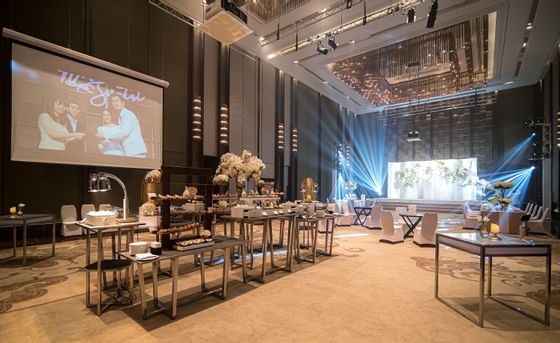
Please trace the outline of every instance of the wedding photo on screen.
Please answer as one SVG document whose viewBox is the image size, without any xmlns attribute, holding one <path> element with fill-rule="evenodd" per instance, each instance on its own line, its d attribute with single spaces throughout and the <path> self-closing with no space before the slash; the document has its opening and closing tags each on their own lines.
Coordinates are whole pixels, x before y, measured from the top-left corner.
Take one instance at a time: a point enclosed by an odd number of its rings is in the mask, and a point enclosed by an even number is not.
<svg viewBox="0 0 560 343">
<path fill-rule="evenodd" d="M 20 161 L 140 168 L 152 169 L 160 167 L 162 162 L 162 137 L 163 91 L 161 87 L 23 45 L 13 43 L 11 67 L 12 83 L 12 133 L 11 160 Z"/>
</svg>

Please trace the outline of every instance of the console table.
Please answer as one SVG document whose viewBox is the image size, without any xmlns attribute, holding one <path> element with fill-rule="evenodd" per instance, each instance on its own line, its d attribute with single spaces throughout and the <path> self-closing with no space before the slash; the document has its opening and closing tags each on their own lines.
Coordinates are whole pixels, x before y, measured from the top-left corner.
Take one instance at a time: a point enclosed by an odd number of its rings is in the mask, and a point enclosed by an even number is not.
<svg viewBox="0 0 560 343">
<path fill-rule="evenodd" d="M 124 268 L 124 262 L 129 262 L 113 259 L 104 259 L 104 254 L 102 241 L 104 232 L 118 232 L 119 240 L 119 248 L 116 252 L 120 249 L 120 240 L 121 232 L 124 228 L 129 236 L 128 241 L 132 241 L 132 229 L 146 224 L 141 222 L 126 222 L 110 225 L 106 225 L 96 226 L 79 222 L 76 224 L 86 229 L 86 264 L 85 268 L 86 274 L 86 307 L 90 307 L 90 271 L 97 271 L 97 293 L 98 297 L 96 306 L 97 308 L 96 313 L 99 315 L 110 306 L 118 303 L 111 301 L 103 304 L 102 299 L 102 272 L 109 269 Z M 91 263 L 90 251 L 91 231 L 97 232 L 97 261 Z M 132 287 L 132 280 L 129 280 L 129 287 Z M 132 274 L 129 276 L 132 278 Z"/>
<path fill-rule="evenodd" d="M 231 249 L 236 246 L 241 246 L 244 252 L 247 241 L 239 239 L 223 237 L 214 237 L 215 244 L 186 251 L 166 250 L 162 250 L 162 254 L 157 259 L 146 261 L 140 261 L 126 252 L 119 253 L 119 255 L 137 266 L 140 289 L 140 297 L 142 314 L 144 319 L 146 319 L 153 315 L 168 310 L 161 306 L 158 297 L 158 278 L 157 273 L 159 261 L 170 260 L 171 264 L 172 290 L 171 299 L 171 311 L 170 318 L 175 319 L 177 313 L 178 299 L 178 278 L 179 274 L 178 269 L 179 264 L 178 261 L 180 257 L 192 255 L 200 255 L 201 290 L 203 295 L 216 295 L 223 299 L 227 296 L 229 278 Z M 205 283 L 205 267 L 204 254 L 207 252 L 213 252 L 219 249 L 224 250 L 224 257 L 222 277 L 222 283 L 220 287 L 208 289 Z M 152 264 L 153 292 L 153 303 L 156 308 L 148 313 L 147 307 L 147 298 L 145 290 L 144 270 L 143 266 L 147 264 Z M 247 282 L 246 273 L 245 254 L 242 255 L 243 277 L 243 282 Z"/>
<path fill-rule="evenodd" d="M 526 240 L 505 236 L 501 236 L 502 240 L 493 240 L 481 237 L 479 233 L 461 233 L 452 232 L 448 233 L 436 233 L 435 260 L 435 298 L 442 302 L 470 320 L 475 321 L 453 307 L 450 303 L 439 297 L 439 253 L 440 245 L 444 245 L 480 256 L 480 261 L 479 304 L 478 325 L 482 328 L 484 321 L 485 279 L 486 257 L 488 260 L 488 297 L 501 304 L 525 315 L 548 326 L 550 323 L 550 309 L 551 301 L 550 297 L 551 287 L 551 245 L 547 243 Z M 544 257 L 546 261 L 544 318 L 538 318 L 520 309 L 492 296 L 492 261 L 493 257 L 511 257 L 514 256 L 540 256 Z"/>
<path fill-rule="evenodd" d="M 55 237 L 56 225 L 55 215 L 51 214 L 25 214 L 16 216 L 6 215 L 0 216 L 0 228 L 13 227 L 13 257 L 16 257 L 17 239 L 17 227 L 23 227 L 23 264 L 25 265 L 26 261 L 27 235 L 27 228 L 30 226 L 36 226 L 50 224 L 52 225 L 52 252 L 51 256 L 55 256 Z"/>
</svg>

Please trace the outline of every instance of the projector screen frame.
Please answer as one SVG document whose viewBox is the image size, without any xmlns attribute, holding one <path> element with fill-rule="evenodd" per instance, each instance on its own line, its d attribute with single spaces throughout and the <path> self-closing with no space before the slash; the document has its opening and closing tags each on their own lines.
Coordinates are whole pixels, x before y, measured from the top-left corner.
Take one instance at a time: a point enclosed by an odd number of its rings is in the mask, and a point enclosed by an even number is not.
<svg viewBox="0 0 560 343">
<path fill-rule="evenodd" d="M 92 56 L 39 39 L 4 27 L 2 31 L 3 37 L 23 43 L 32 47 L 37 48 L 84 63 L 112 72 L 141 81 L 145 82 L 164 88 L 169 87 L 169 82 L 164 80 L 123 67 L 104 60 L 99 59 Z"/>
<path fill-rule="evenodd" d="M 131 82 L 139 82 L 159 90 L 160 94 L 160 103 L 159 134 L 160 140 L 158 144 L 159 150 L 153 150 L 155 155 L 152 163 L 139 159 L 134 158 L 128 161 L 120 161 L 121 157 L 116 157 L 105 155 L 106 161 L 100 161 L 92 163 L 66 160 L 60 160 L 53 156 L 44 156 L 44 159 L 35 159 L 31 157 L 14 156 L 14 131 L 13 104 L 12 102 L 11 129 L 11 146 L 10 153 L 12 161 L 17 162 L 76 165 L 125 168 L 148 169 L 159 168 L 163 162 L 163 119 L 164 89 L 169 86 L 169 82 L 90 56 L 70 49 L 29 36 L 7 28 L 3 28 L 3 38 L 10 38 L 10 48 L 8 52 L 10 59 L 14 59 L 12 49 L 14 45 L 18 45 L 60 58 L 108 73 L 112 74 L 116 77 L 122 77 L 127 79 Z M 13 83 L 12 79 L 13 75 L 10 74 L 10 94 L 12 91 Z M 51 150 L 47 150 L 47 154 L 51 154 Z"/>
</svg>

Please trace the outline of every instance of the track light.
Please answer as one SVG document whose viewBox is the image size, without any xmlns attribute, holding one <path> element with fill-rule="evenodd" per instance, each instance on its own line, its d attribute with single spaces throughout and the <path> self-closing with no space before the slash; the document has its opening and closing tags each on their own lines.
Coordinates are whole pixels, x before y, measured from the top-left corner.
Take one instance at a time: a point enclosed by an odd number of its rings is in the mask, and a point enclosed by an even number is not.
<svg viewBox="0 0 560 343">
<path fill-rule="evenodd" d="M 327 55 L 328 53 L 328 49 L 324 47 L 323 48 L 321 43 L 320 41 L 317 45 L 317 52 L 322 53 L 320 54 Z"/>
<path fill-rule="evenodd" d="M 330 36 L 328 39 L 328 45 L 333 49 L 331 50 L 335 50 L 337 47 L 337 43 L 335 41 L 335 36 Z"/>
<path fill-rule="evenodd" d="M 428 18 L 426 26 L 428 28 L 433 28 L 436 20 L 437 14 L 438 5 L 438 1 L 437 0 L 433 0 L 432 3 L 432 5 L 430 11 L 428 15 Z"/>
<path fill-rule="evenodd" d="M 407 139 L 405 139 L 409 142 L 417 142 L 422 140 L 418 131 L 414 130 L 408 132 Z"/>
<path fill-rule="evenodd" d="M 414 8 L 410 8 L 407 12 L 407 16 L 406 23 L 414 23 L 416 19 L 415 10 Z"/>
</svg>

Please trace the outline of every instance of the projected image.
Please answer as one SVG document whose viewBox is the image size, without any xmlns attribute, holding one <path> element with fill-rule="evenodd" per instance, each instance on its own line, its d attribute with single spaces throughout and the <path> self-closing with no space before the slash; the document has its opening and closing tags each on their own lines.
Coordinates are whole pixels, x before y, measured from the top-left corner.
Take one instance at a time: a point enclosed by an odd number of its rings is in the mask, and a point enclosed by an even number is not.
<svg viewBox="0 0 560 343">
<path fill-rule="evenodd" d="M 57 163 L 149 168 L 161 167 L 162 88 L 124 76 L 18 44 L 12 44 L 12 160 Z"/>
<path fill-rule="evenodd" d="M 468 159 L 458 159 L 427 161 L 393 162 L 388 163 L 388 198 L 409 199 L 444 200 L 476 200 L 482 184 L 477 175 L 477 158 L 470 158 Z"/>
</svg>

